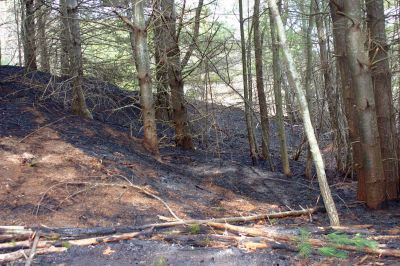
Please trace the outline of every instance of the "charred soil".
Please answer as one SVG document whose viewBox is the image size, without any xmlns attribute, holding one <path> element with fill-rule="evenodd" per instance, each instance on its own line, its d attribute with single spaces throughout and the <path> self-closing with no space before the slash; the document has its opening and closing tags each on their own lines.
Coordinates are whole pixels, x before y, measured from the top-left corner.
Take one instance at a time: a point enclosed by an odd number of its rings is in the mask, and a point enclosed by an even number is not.
<svg viewBox="0 0 400 266">
<path fill-rule="evenodd" d="M 322 205 L 316 180 L 306 180 L 303 174 L 303 162 L 291 161 L 294 176 L 287 177 L 277 172 L 269 172 L 265 162 L 253 167 L 249 158 L 242 109 L 216 106 L 214 120 L 201 125 L 193 123 L 197 149 L 193 151 L 182 151 L 173 147 L 173 131 L 169 125 L 159 124 L 161 144 L 161 161 L 150 156 L 141 145 L 141 125 L 137 94 L 124 91 L 107 83 L 89 79 L 85 82 L 88 104 L 94 115 L 95 120 L 87 120 L 71 115 L 68 111 L 70 90 L 68 78 L 60 78 L 39 72 L 24 74 L 24 69 L 16 67 L 0 67 L 0 225 L 13 225 L 59 227 L 105 227 L 132 226 L 160 222 L 159 216 L 172 217 L 163 203 L 130 187 L 130 183 L 141 187 L 163 199 L 180 219 L 203 219 L 269 213 Z M 316 254 L 304 259 L 295 252 L 270 248 L 253 251 L 227 245 L 220 247 L 204 244 L 201 248 L 186 240 L 150 239 L 133 240 L 93 247 L 75 247 L 62 254 L 39 256 L 34 260 L 41 265 L 59 264 L 70 265 L 181 265 L 233 265 L 270 265 L 317 264 L 321 263 L 351 265 L 358 262 L 396 264 L 394 259 L 357 254 L 346 260 L 327 258 Z M 363 204 L 355 201 L 356 182 L 335 175 L 331 170 L 330 182 L 343 225 L 368 224 L 371 231 L 380 234 L 400 234 L 399 202 L 391 202 L 385 210 L 371 212 Z M 328 219 L 324 213 L 317 213 L 311 216 L 259 221 L 258 226 L 281 226 L 286 228 L 328 226 Z M 271 128 L 271 143 L 274 161 L 279 171 L 277 131 L 273 122 Z M 288 128 L 289 144 L 294 148 L 301 142 L 301 127 Z M 203 115 L 204 103 L 194 103 L 190 105 L 191 119 L 198 121 Z M 399 239 L 379 241 L 391 248 L 400 248 Z M 178 227 L 182 234 L 191 235 L 190 227 Z"/>
</svg>

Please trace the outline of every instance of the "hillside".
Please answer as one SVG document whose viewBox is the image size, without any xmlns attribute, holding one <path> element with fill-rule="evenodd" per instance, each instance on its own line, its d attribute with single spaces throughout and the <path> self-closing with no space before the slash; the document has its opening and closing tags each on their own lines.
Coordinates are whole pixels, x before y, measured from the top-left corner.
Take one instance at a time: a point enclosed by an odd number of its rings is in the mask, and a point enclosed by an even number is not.
<svg viewBox="0 0 400 266">
<path fill-rule="evenodd" d="M 198 148 L 194 151 L 181 151 L 173 148 L 172 131 L 168 125 L 159 125 L 162 148 L 160 161 L 147 154 L 140 142 L 141 133 L 140 113 L 137 104 L 132 104 L 137 98 L 137 94 L 126 92 L 115 86 L 94 80 L 86 80 L 88 107 L 93 110 L 95 120 L 85 120 L 68 113 L 70 89 L 68 80 L 39 72 L 25 76 L 23 67 L 0 67 L 0 225 L 22 225 L 28 227 L 70 227 L 77 228 L 137 226 L 161 222 L 160 217 L 173 217 L 166 205 L 181 219 L 204 219 L 250 215 L 285 211 L 322 205 L 316 181 L 307 181 L 301 174 L 301 167 L 293 177 L 287 177 L 277 172 L 268 172 L 264 164 L 254 167 L 249 163 L 244 126 L 233 121 L 242 114 L 240 109 L 227 108 L 218 113 L 221 134 L 219 139 L 215 139 L 215 133 L 209 132 L 209 149 L 198 139 Z M 345 260 L 333 259 L 314 254 L 305 259 L 294 252 L 284 248 L 270 247 L 252 252 L 229 241 L 198 247 L 198 235 L 206 236 L 209 232 L 206 226 L 194 235 L 189 226 L 180 226 L 177 233 L 170 228 L 170 237 L 161 230 L 148 236 L 143 236 L 144 240 L 132 240 L 116 243 L 99 245 L 94 248 L 74 247 L 64 253 L 36 257 L 38 265 L 54 264 L 77 265 L 124 265 L 128 264 L 151 265 L 162 259 L 166 265 L 184 265 L 188 258 L 196 265 L 255 265 L 267 261 L 278 265 L 334 263 L 353 264 L 359 262 L 396 262 L 390 258 L 365 257 L 361 252 Z M 399 232 L 399 202 L 391 202 L 386 210 L 368 211 L 354 199 L 355 183 L 344 179 L 340 182 L 336 179 L 332 189 L 344 225 L 363 224 L 373 234 L 395 234 Z M 303 227 L 329 226 L 328 219 L 322 211 L 312 215 L 260 221 L 254 227 L 292 229 Z M 203 104 L 194 102 L 191 109 L 192 117 L 198 116 Z M 399 248 L 398 239 L 385 241 L 388 248 Z M 291 146 L 300 141 L 299 132 L 292 131 Z M 274 131 L 273 146 L 278 145 Z M 108 246 L 114 252 L 104 253 Z M 215 142 L 220 145 L 217 151 Z"/>
</svg>

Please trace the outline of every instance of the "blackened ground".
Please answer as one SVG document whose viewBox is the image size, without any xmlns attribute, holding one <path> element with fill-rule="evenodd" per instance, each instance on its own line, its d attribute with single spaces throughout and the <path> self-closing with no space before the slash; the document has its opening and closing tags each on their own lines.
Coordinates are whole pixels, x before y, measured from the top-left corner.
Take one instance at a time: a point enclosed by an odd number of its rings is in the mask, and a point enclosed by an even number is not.
<svg viewBox="0 0 400 266">
<path fill-rule="evenodd" d="M 136 225 L 159 222 L 157 215 L 172 216 L 161 203 L 128 188 L 114 187 L 95 187 L 95 183 L 126 184 L 126 179 L 137 185 L 145 186 L 165 200 L 181 218 L 210 218 L 247 215 L 301 208 L 321 204 L 316 180 L 305 180 L 302 174 L 304 170 L 302 162 L 291 161 L 294 177 L 286 177 L 278 172 L 269 172 L 264 161 L 254 168 L 250 163 L 242 109 L 216 106 L 218 113 L 216 123 L 207 122 L 208 127 L 203 127 L 198 123 L 192 124 L 197 146 L 196 151 L 182 151 L 173 147 L 173 130 L 169 125 L 159 124 L 162 163 L 147 154 L 140 143 L 141 125 L 137 93 L 124 91 L 112 85 L 92 79 L 85 82 L 88 105 L 94 114 L 95 120 L 84 120 L 69 113 L 70 86 L 68 78 L 58 78 L 45 73 L 36 72 L 25 75 L 22 67 L 0 67 L 0 224 L 11 225 L 73 227 Z M 133 240 L 108 245 L 115 252 L 110 255 L 104 255 L 105 246 L 74 248 L 65 253 L 39 257 L 35 260 L 41 265 L 59 264 L 70 265 L 124 265 L 128 264 L 159 265 L 163 260 L 166 265 L 263 265 L 279 265 L 332 263 L 353 264 L 363 257 L 358 253 L 349 260 L 331 260 L 315 255 L 305 260 L 288 251 L 271 249 L 250 253 L 235 248 L 219 249 L 192 247 L 185 242 L 181 246 L 162 242 Z M 399 202 L 391 202 L 386 210 L 371 212 L 355 200 L 355 183 L 337 176 L 330 181 L 343 224 L 371 224 L 376 231 L 383 234 L 399 233 Z M 324 212 L 312 216 L 312 221 L 307 217 L 280 219 L 273 224 L 302 226 L 329 225 Z M 301 126 L 287 127 L 289 144 L 293 149 L 301 142 Z M 275 165 L 279 167 L 277 132 L 275 124 L 271 122 L 271 143 Z M 202 103 L 194 103 L 190 109 L 192 120 L 201 118 Z M 386 241 L 387 247 L 400 248 L 396 241 Z M 377 262 L 378 258 L 370 257 L 366 262 Z M 378 259 L 391 264 L 394 260 Z M 265 221 L 266 227 L 272 221 Z M 76 185 L 79 181 L 86 184 Z"/>
</svg>

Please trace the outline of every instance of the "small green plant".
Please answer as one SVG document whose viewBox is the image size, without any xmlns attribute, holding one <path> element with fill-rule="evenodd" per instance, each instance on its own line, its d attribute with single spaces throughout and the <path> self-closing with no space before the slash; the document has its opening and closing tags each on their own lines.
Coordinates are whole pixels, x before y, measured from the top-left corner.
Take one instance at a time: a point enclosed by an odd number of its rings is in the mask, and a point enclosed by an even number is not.
<svg viewBox="0 0 400 266">
<path fill-rule="evenodd" d="M 307 257 L 311 254 L 312 250 L 312 247 L 310 243 L 309 244 L 309 239 L 311 234 L 308 230 L 301 228 L 300 227 L 299 235 L 296 240 L 297 244 L 297 249 L 298 247 L 300 256 Z"/>
<path fill-rule="evenodd" d="M 321 255 L 329 257 L 334 257 L 344 259 L 346 259 L 348 256 L 346 252 L 338 250 L 335 247 L 327 246 L 318 249 Z"/>
<path fill-rule="evenodd" d="M 201 228 L 199 224 L 192 224 L 191 226 L 190 224 L 189 231 L 191 234 L 199 234 L 201 230 Z"/>
<path fill-rule="evenodd" d="M 67 241 L 63 241 L 62 243 L 62 247 L 67 248 L 68 249 L 72 247 L 72 245 Z"/>
<path fill-rule="evenodd" d="M 155 266 L 162 266 L 166 265 L 166 263 L 165 258 L 161 256 L 161 257 L 156 258 L 153 263 L 152 265 Z"/>
</svg>

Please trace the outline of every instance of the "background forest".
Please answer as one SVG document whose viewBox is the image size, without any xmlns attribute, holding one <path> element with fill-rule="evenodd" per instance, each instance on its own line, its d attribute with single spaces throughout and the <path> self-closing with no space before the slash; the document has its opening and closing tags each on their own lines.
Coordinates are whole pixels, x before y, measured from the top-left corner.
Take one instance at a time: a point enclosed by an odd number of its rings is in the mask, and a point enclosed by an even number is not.
<svg viewBox="0 0 400 266">
<path fill-rule="evenodd" d="M 36 90 L 32 106 L 48 106 L 51 101 L 87 121 L 100 121 L 115 126 L 135 143 L 139 143 L 150 156 L 161 164 L 172 158 L 184 164 L 188 154 L 217 159 L 222 170 L 228 162 L 284 174 L 288 181 L 305 179 L 307 184 L 317 184 L 331 226 L 340 226 L 341 207 L 335 206 L 350 199 L 367 206 L 368 212 L 383 209 L 398 201 L 400 194 L 400 168 L 398 157 L 400 153 L 400 79 L 399 72 L 400 46 L 399 39 L 400 1 L 366 0 L 265 0 L 181 0 L 81 0 L 0 0 L 0 57 L 2 68 L 0 76 L 5 122 L 9 95 L 18 95 L 13 86 L 27 86 Z M 338 196 L 336 189 L 344 184 L 355 184 L 345 200 Z M 37 131 L 33 131 L 21 139 L 19 144 Z M 35 213 L 45 200 L 43 195 Z M 173 218 L 180 219 L 171 211 Z M 181 155 L 168 156 L 177 152 Z"/>
</svg>

